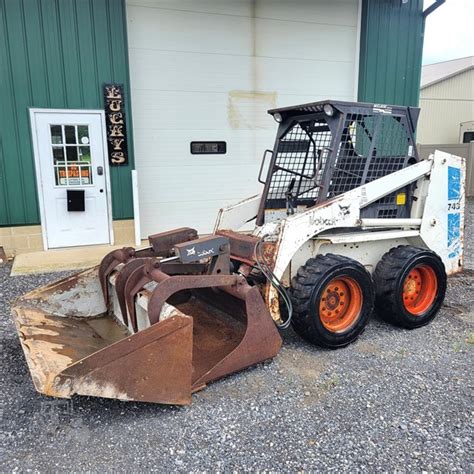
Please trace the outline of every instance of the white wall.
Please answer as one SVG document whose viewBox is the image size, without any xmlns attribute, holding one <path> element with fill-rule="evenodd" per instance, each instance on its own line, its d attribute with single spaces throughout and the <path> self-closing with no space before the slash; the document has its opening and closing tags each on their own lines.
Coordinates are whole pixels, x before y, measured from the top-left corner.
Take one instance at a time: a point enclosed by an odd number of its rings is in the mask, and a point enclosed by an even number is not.
<svg viewBox="0 0 474 474">
<path fill-rule="evenodd" d="M 459 126 L 461 122 L 474 120 L 474 68 L 420 90 L 420 106 L 421 110 L 417 133 L 417 142 L 423 144 L 431 144 L 435 143 L 454 144 L 459 142 Z"/>
<path fill-rule="evenodd" d="M 195 226 L 201 233 L 210 231 L 219 208 L 260 191 L 256 177 L 263 150 L 273 147 L 275 124 L 266 111 L 270 108 L 329 98 L 352 101 L 356 89 L 358 29 L 358 0 L 305 0 L 296 2 L 279 0 L 204 0 L 127 0 L 128 31 L 136 166 L 138 171 L 141 212 L 142 236 L 182 225 Z M 191 155 L 189 149 L 191 140 L 226 140 L 228 151 L 226 155 Z"/>
</svg>

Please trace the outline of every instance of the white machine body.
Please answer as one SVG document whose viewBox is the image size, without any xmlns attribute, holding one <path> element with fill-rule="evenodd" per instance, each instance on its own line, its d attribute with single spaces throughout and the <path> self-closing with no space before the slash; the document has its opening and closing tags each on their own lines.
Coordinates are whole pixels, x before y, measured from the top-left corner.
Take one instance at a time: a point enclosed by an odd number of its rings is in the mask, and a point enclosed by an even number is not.
<svg viewBox="0 0 474 474">
<path fill-rule="evenodd" d="M 465 185 L 465 159 L 440 151 L 436 151 L 429 158 L 366 184 L 311 208 L 297 209 L 295 214 L 287 215 L 285 210 L 266 210 L 265 224 L 254 228 L 252 234 L 274 242 L 273 273 L 287 286 L 300 267 L 310 258 L 320 254 L 333 253 L 348 256 L 360 262 L 372 273 L 384 253 L 399 245 L 410 245 L 427 248 L 438 254 L 443 261 L 448 276 L 461 271 L 463 267 Z M 378 218 L 364 219 L 360 217 L 360 210 L 377 200 L 414 182 L 416 186 L 410 218 Z M 256 195 L 239 203 L 220 210 L 214 230 L 241 229 L 256 216 L 262 196 Z M 271 286 L 267 295 L 267 303 L 275 320 L 280 320 L 278 294 Z"/>
</svg>

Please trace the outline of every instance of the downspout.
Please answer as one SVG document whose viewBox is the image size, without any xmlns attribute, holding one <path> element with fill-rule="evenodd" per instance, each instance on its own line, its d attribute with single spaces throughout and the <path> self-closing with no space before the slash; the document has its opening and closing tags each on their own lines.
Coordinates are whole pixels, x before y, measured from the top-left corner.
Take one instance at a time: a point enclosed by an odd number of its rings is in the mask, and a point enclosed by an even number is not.
<svg viewBox="0 0 474 474">
<path fill-rule="evenodd" d="M 423 11 L 423 20 L 426 20 L 426 17 L 429 15 L 444 3 L 445 3 L 445 0 L 435 0 L 435 2 Z"/>
</svg>

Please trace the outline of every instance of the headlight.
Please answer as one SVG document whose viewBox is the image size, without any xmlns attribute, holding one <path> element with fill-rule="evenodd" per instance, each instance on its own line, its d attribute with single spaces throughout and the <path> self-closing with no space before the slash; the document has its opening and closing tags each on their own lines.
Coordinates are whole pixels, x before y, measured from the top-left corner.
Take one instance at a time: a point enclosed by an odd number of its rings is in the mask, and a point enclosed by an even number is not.
<svg viewBox="0 0 474 474">
<path fill-rule="evenodd" d="M 323 108 L 324 112 L 327 116 L 332 117 L 334 114 L 334 108 L 329 104 L 324 104 Z"/>
<path fill-rule="evenodd" d="M 276 122 L 281 123 L 282 121 L 282 117 L 280 113 L 276 112 L 273 116 Z"/>
</svg>

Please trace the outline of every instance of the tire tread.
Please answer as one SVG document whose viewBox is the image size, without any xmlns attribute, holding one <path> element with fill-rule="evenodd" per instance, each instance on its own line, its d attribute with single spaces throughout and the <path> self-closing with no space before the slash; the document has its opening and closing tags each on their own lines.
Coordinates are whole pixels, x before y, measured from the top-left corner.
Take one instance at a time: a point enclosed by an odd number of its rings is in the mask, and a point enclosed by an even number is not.
<svg viewBox="0 0 474 474">
<path fill-rule="evenodd" d="M 400 274 L 407 264 L 407 262 L 421 253 L 429 254 L 433 257 L 439 260 L 440 264 L 444 267 L 442 262 L 438 255 L 429 250 L 407 245 L 402 245 L 394 247 L 384 254 L 374 270 L 373 277 L 376 291 L 375 308 L 380 317 L 391 323 L 401 327 L 410 328 L 412 327 L 396 307 L 397 282 Z"/>
<path fill-rule="evenodd" d="M 344 267 L 357 265 L 364 268 L 361 264 L 350 258 L 345 256 L 332 254 L 326 254 L 308 259 L 306 263 L 298 269 L 296 275 L 292 278 L 290 294 L 292 299 L 293 309 L 292 325 L 298 334 L 308 341 L 323 347 L 335 347 L 328 344 L 315 329 L 311 320 L 310 302 L 313 289 L 324 276 L 328 272 L 338 267 Z M 340 346 L 348 345 L 352 340 Z"/>
</svg>

